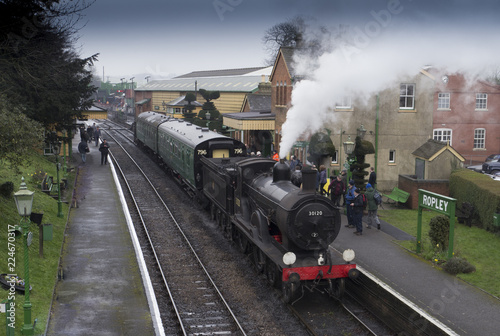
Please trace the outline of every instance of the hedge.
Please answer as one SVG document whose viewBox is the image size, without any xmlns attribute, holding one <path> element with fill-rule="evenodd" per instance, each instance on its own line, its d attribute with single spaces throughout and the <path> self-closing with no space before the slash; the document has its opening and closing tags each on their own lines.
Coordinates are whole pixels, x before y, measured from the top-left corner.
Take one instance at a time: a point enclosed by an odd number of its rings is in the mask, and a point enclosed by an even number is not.
<svg viewBox="0 0 500 336">
<path fill-rule="evenodd" d="M 475 208 L 472 221 L 474 225 L 489 231 L 500 231 L 500 227 L 493 226 L 493 217 L 495 213 L 500 213 L 500 181 L 494 181 L 490 176 L 478 173 L 468 169 L 460 169 L 452 172 L 450 178 L 450 196 L 457 199 L 457 208 L 459 208 L 463 202 L 470 202 Z"/>
</svg>

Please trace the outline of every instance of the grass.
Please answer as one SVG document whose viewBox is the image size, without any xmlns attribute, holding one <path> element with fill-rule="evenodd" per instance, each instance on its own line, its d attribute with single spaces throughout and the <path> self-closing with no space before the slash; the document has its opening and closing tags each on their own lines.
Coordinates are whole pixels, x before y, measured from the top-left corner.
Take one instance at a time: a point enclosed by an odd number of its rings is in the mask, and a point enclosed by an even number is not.
<svg viewBox="0 0 500 336">
<path fill-rule="evenodd" d="M 45 174 L 56 177 L 56 165 L 53 157 L 45 157 L 34 153 L 30 164 L 22 168 L 19 174 L 4 166 L 0 166 L 0 185 L 6 182 L 12 182 L 14 186 L 14 192 L 18 191 L 21 181 L 21 177 L 25 178 L 28 190 L 34 191 L 33 212 L 43 212 L 42 224 L 52 224 L 53 232 L 53 241 L 43 241 L 43 258 L 39 256 L 39 227 L 35 224 L 30 222 L 30 230 L 34 236 L 29 249 L 29 260 L 30 284 L 32 288 L 30 295 L 30 301 L 32 305 L 31 320 L 33 324 L 36 318 L 35 335 L 43 334 L 45 330 L 54 287 L 56 283 L 59 259 L 62 245 L 68 210 L 68 205 L 63 203 L 64 218 L 57 217 L 58 208 L 57 201 L 41 191 L 41 180 Z M 9 197 L 0 196 L 0 213 L 3 221 L 0 227 L 0 273 L 16 274 L 24 279 L 24 241 L 21 235 L 15 238 L 15 251 L 9 252 L 8 247 L 8 233 L 9 225 L 20 225 L 21 218 L 18 214 L 13 195 Z M 15 297 L 15 335 L 20 334 L 24 321 L 24 313 L 23 309 L 24 295 L 16 292 Z M 0 335 L 6 330 L 6 321 L 5 314 L 0 314 Z M 8 290 L 0 289 L 0 302 L 8 298 Z M 74 174 L 68 174 L 68 187 L 72 189 Z M 14 271 L 9 270 L 11 260 L 7 259 L 13 255 L 15 258 Z M 71 189 L 63 192 L 62 196 L 71 197 Z"/>
<path fill-rule="evenodd" d="M 497 278 L 500 274 L 500 236 L 476 227 L 469 227 L 459 223 L 455 219 L 455 224 L 454 247 L 453 251 L 455 256 L 463 258 L 476 267 L 476 272 L 465 274 L 457 274 L 458 277 L 478 287 L 495 296 L 500 297 L 500 283 Z M 417 233 L 417 222 L 418 210 L 396 209 L 394 210 L 379 210 L 380 218 L 394 226 L 416 237 Z M 448 251 L 440 252 L 438 248 L 432 245 L 428 236 L 430 219 L 440 214 L 430 211 L 423 211 L 422 216 L 422 250 L 421 257 L 438 265 L 445 261 Z M 416 241 L 398 241 L 400 245 L 414 252 L 416 249 Z"/>
</svg>

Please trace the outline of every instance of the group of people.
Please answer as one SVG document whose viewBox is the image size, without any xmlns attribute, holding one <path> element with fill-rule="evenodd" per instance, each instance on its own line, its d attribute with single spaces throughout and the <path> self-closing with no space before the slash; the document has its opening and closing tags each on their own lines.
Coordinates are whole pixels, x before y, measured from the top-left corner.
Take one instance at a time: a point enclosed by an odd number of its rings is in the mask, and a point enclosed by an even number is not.
<svg viewBox="0 0 500 336">
<path fill-rule="evenodd" d="M 345 201 L 348 223 L 346 227 L 351 228 L 355 228 L 354 234 L 359 236 L 362 235 L 363 229 L 362 219 L 365 206 L 365 202 L 359 188 L 356 187 L 354 180 L 349 180 L 348 187 L 345 197 Z M 368 214 L 366 228 L 370 229 L 376 224 L 379 231 L 381 227 L 377 213 L 378 209 L 378 205 L 375 199 L 376 174 L 373 167 L 370 167 L 370 173 L 369 180 L 366 186 L 366 190 L 364 196 L 366 200 L 366 207 Z"/>
<path fill-rule="evenodd" d="M 99 144 L 99 140 L 101 135 L 101 131 L 99 127 L 94 122 L 93 126 L 89 126 L 86 130 L 83 126 L 80 129 L 80 134 L 81 140 L 78 146 L 78 151 L 80 154 L 82 159 L 82 163 L 86 163 L 86 154 L 90 152 L 88 145 L 92 140 L 95 140 L 95 147 L 99 146 L 99 149 L 101 153 L 101 165 L 106 165 L 108 161 L 109 148 L 109 144 L 108 144 L 106 139 L 103 139 L 100 145 Z"/>
</svg>

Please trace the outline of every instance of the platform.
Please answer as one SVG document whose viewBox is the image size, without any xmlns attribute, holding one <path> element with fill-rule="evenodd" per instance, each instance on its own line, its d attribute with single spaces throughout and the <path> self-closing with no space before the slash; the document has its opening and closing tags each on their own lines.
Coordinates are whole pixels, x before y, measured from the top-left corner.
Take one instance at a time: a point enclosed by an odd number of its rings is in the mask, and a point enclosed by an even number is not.
<svg viewBox="0 0 500 336">
<path fill-rule="evenodd" d="M 64 278 L 57 283 L 46 335 L 160 335 L 158 317 L 155 313 L 149 288 L 143 281 L 146 276 L 136 256 L 137 247 L 133 244 L 134 238 L 130 232 L 120 197 L 110 164 L 100 165 L 100 153 L 94 143 L 89 144 L 90 151 L 87 155 L 87 162 L 83 164 L 77 149 L 80 137 L 77 133 L 73 143 L 73 154 L 77 171 L 77 179 L 75 197 L 77 207 L 72 207 L 66 232 L 61 263 Z"/>
<path fill-rule="evenodd" d="M 498 335 L 500 328 L 500 300 L 493 296 L 443 271 L 433 267 L 431 263 L 422 260 L 395 243 L 394 240 L 406 240 L 414 238 L 385 222 L 381 220 L 381 230 L 373 229 L 367 229 L 363 222 L 363 234 L 359 236 L 353 234 L 354 230 L 343 226 L 348 223 L 346 216 L 342 214 L 342 227 L 338 237 L 332 245 L 336 249 L 340 251 L 350 248 L 354 250 L 356 254 L 355 262 L 383 282 L 441 323 L 453 331 L 447 333 L 451 335 Z M 422 323 L 423 329 L 427 323 Z"/>
</svg>

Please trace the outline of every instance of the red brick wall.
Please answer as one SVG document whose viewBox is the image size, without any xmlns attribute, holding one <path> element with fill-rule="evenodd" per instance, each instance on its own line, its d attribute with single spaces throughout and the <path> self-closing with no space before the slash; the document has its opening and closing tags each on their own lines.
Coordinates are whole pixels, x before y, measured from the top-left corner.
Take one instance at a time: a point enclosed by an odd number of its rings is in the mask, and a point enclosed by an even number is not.
<svg viewBox="0 0 500 336">
<path fill-rule="evenodd" d="M 422 180 L 416 179 L 416 175 L 399 175 L 398 182 L 398 188 L 407 192 L 411 194 L 406 204 L 407 207 L 411 209 L 418 209 L 418 189 L 422 189 L 439 194 L 445 196 L 449 196 L 449 180 Z"/>
<path fill-rule="evenodd" d="M 444 83 L 438 78 L 436 82 L 436 86 L 434 98 L 434 112 L 433 129 L 441 128 L 452 129 L 452 141 L 451 146 L 463 156 L 466 160 L 466 165 L 483 163 L 486 157 L 492 154 L 500 153 L 500 143 L 498 134 L 500 134 L 500 86 L 480 81 L 468 81 L 463 75 L 457 74 L 449 74 L 449 83 Z M 485 142 L 485 148 L 481 149 L 474 149 L 474 130 L 477 128 L 484 128 L 486 133 Z M 450 93 L 450 109 L 438 109 L 438 93 Z M 476 110 L 476 93 L 487 93 L 487 109 L 483 110 Z"/>
</svg>

